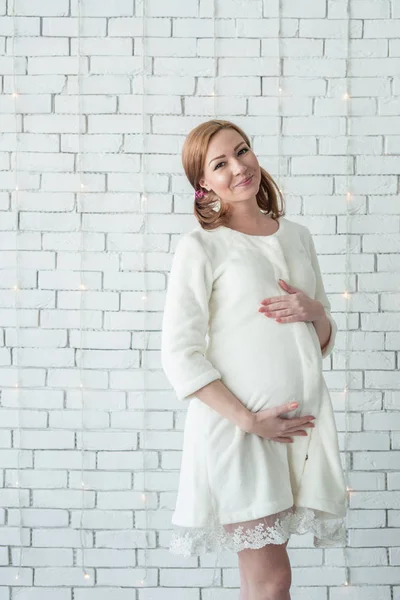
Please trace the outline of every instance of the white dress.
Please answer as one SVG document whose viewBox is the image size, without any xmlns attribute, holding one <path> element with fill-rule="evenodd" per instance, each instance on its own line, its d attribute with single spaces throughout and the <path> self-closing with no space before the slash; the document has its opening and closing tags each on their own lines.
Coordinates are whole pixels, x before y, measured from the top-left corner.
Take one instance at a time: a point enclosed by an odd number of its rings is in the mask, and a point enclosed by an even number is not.
<svg viewBox="0 0 400 600">
<path fill-rule="evenodd" d="M 211 231 L 198 227 L 182 236 L 177 244 L 169 277 L 162 326 L 161 355 L 162 367 L 179 400 L 188 401 L 177 501 L 172 520 L 171 552 L 188 556 L 224 550 L 240 551 L 245 548 L 259 548 L 269 543 L 282 544 L 294 533 L 312 532 L 314 547 L 345 546 L 346 490 L 331 399 L 322 372 L 322 359 L 332 352 L 337 329 L 324 288 L 314 244 L 308 228 L 280 216 L 278 231 L 266 237 L 245 234 L 223 226 Z M 249 410 L 255 412 L 291 401 L 299 402 L 299 408 L 284 414 L 283 418 L 307 415 L 315 416 L 315 428 L 306 428 L 307 436 L 294 436 L 292 444 L 277 442 L 246 432 L 198 399 L 193 393 L 218 378 Z M 318 337 L 312 322 L 280 323 L 258 311 L 264 298 L 287 294 L 277 282 L 280 278 L 321 302 L 331 323 L 331 337 L 322 354 Z"/>
</svg>

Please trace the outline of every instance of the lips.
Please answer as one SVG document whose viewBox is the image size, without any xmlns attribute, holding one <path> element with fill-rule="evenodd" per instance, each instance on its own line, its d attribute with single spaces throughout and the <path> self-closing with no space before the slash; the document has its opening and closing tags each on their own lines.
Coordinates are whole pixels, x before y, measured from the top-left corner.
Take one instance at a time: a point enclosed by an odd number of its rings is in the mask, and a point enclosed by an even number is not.
<svg viewBox="0 0 400 600">
<path fill-rule="evenodd" d="M 243 181 L 236 185 L 238 186 L 235 187 L 241 186 L 247 183 L 251 180 L 253 176 L 248 177 L 247 179 Z"/>
</svg>

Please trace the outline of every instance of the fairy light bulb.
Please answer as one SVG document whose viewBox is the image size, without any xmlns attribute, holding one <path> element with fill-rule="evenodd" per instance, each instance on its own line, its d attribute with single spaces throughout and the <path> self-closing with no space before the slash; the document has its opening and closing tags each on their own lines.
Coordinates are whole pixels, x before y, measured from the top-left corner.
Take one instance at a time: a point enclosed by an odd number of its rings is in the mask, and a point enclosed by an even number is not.
<svg viewBox="0 0 400 600">
<path fill-rule="evenodd" d="M 19 93 L 15 91 L 14 91 L 12 95 L 14 97 L 18 97 L 19 95 Z"/>
<path fill-rule="evenodd" d="M 143 301 L 146 301 L 147 299 L 147 295 L 143 295 L 142 298 Z"/>
<path fill-rule="evenodd" d="M 80 289 L 87 289 L 85 285 L 84 284 L 80 284 Z"/>
<path fill-rule="evenodd" d="M 87 573 L 85 573 L 84 576 L 85 579 L 90 579 L 90 575 Z"/>
</svg>

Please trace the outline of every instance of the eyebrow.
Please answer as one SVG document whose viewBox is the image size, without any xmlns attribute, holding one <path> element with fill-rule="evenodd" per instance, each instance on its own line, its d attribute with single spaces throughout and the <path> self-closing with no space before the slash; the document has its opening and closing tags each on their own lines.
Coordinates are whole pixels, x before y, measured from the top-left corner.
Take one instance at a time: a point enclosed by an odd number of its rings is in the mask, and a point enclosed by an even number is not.
<svg viewBox="0 0 400 600">
<path fill-rule="evenodd" d="M 215 158 L 210 160 L 209 164 L 209 166 L 211 162 L 220 158 L 222 158 L 226 156 L 227 155 L 220 155 L 222 156 L 215 157 Z M 247 142 L 243 141 L 239 143 L 234 149 L 235 152 L 236 150 L 241 144 L 246 143 Z"/>
</svg>

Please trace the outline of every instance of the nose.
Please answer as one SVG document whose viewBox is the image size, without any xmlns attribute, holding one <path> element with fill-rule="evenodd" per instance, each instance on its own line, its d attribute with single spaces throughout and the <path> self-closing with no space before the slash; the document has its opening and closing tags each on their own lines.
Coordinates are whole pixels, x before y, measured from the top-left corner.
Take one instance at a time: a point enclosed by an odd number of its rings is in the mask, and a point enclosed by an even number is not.
<svg viewBox="0 0 400 600">
<path fill-rule="evenodd" d="M 248 168 L 244 163 L 239 160 L 241 159 L 236 159 L 236 161 L 234 164 L 233 168 L 233 172 L 237 175 L 241 175 L 247 172 Z"/>
</svg>

